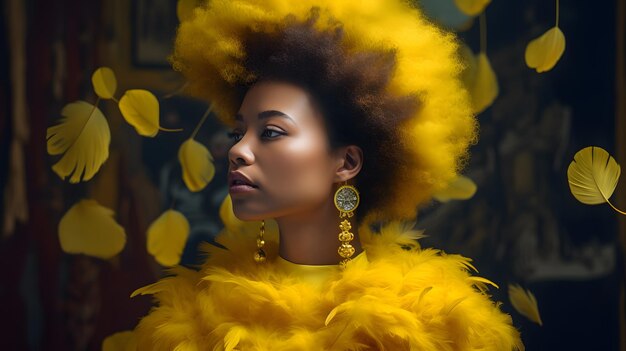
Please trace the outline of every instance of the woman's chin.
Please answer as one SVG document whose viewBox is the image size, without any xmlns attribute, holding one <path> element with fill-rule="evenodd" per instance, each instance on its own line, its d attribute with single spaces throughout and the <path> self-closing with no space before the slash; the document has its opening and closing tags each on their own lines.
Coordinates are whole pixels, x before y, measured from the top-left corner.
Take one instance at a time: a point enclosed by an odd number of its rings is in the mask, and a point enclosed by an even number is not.
<svg viewBox="0 0 626 351">
<path fill-rule="evenodd" d="M 233 208 L 233 212 L 236 218 L 242 221 L 260 221 L 264 219 L 268 219 L 268 216 L 263 213 L 260 213 L 256 211 L 251 211 L 234 206 Z"/>
</svg>

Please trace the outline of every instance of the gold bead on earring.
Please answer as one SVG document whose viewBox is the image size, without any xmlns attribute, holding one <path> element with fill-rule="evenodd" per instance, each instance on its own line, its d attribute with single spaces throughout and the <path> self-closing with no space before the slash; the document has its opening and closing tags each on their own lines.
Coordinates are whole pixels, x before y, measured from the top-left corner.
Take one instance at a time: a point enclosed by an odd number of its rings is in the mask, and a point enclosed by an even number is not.
<svg viewBox="0 0 626 351">
<path fill-rule="evenodd" d="M 349 220 L 354 214 L 354 211 L 358 206 L 360 202 L 360 198 L 359 193 L 355 187 L 351 185 L 344 184 L 335 191 L 334 202 L 336 207 L 340 213 L 339 217 L 345 219 L 340 223 L 339 227 L 341 231 L 338 236 L 341 243 L 338 249 L 338 253 L 342 259 L 340 262 L 340 267 L 345 268 L 346 264 L 350 261 L 351 257 L 355 252 L 355 248 L 350 243 L 354 238 L 354 234 L 351 232 L 352 226 Z"/>
<path fill-rule="evenodd" d="M 264 250 L 263 251 L 263 247 L 265 244 L 264 238 L 265 230 L 265 221 L 263 220 L 262 219 L 259 234 L 256 241 L 258 250 L 255 252 L 254 257 L 255 262 L 260 263 L 264 263 L 266 260 L 266 254 Z"/>
</svg>

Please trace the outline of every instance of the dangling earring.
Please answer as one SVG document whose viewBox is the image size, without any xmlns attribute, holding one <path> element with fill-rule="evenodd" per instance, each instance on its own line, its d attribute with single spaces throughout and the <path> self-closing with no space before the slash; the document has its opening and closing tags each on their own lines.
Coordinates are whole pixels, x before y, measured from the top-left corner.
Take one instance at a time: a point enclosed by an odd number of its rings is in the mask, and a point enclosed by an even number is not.
<svg viewBox="0 0 626 351">
<path fill-rule="evenodd" d="M 260 263 L 264 263 L 266 260 L 266 255 L 264 249 L 263 251 L 263 247 L 265 244 L 264 238 L 265 230 L 265 221 L 263 220 L 262 219 L 259 234 L 257 238 L 257 246 L 258 250 L 255 252 L 254 257 L 255 262 Z"/>
<path fill-rule="evenodd" d="M 340 265 L 342 269 L 345 268 L 346 264 L 350 261 L 351 257 L 355 252 L 355 248 L 350 243 L 354 238 L 354 234 L 351 232 L 352 226 L 349 220 L 354 214 L 354 210 L 358 207 L 360 200 L 359 193 L 355 187 L 347 184 L 347 182 L 335 191 L 334 202 L 336 207 L 340 213 L 339 218 L 346 218 L 340 223 L 339 227 L 341 231 L 338 236 L 341 243 L 338 249 L 338 253 L 342 258 Z"/>
</svg>

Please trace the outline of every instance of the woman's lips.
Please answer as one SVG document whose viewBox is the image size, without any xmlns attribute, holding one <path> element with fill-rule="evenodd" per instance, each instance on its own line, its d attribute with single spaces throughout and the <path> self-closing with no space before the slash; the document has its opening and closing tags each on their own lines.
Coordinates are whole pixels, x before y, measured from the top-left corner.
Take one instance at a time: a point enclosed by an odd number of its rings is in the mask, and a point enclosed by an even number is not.
<svg viewBox="0 0 626 351">
<path fill-rule="evenodd" d="M 249 193 L 254 191 L 258 189 L 250 185 L 244 184 L 234 184 L 236 185 L 231 185 L 229 188 L 229 193 L 232 194 L 240 194 Z"/>
<path fill-rule="evenodd" d="M 228 182 L 229 180 L 229 194 L 242 194 L 249 193 L 259 188 L 246 176 L 242 173 L 237 171 L 229 172 Z"/>
</svg>

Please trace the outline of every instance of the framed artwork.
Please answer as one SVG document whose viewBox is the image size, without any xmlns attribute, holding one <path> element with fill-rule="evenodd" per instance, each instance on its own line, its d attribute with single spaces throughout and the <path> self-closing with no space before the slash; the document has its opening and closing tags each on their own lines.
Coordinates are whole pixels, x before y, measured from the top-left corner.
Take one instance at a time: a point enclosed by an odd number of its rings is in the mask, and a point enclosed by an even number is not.
<svg viewBox="0 0 626 351">
<path fill-rule="evenodd" d="M 167 58 L 171 53 L 173 48 L 173 42 L 178 21 L 176 13 L 177 0 L 132 0 L 131 21 L 132 51 L 132 64 L 137 67 L 144 68 L 154 68 L 161 69 L 170 67 Z"/>
</svg>

